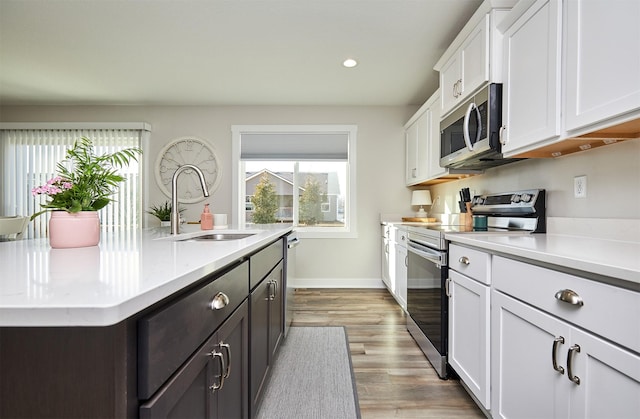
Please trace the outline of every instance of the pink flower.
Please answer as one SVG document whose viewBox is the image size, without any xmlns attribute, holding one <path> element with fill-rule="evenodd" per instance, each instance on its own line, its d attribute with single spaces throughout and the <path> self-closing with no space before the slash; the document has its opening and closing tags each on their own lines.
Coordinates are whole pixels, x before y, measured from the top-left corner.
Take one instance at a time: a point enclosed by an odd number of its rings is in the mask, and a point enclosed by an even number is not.
<svg viewBox="0 0 640 419">
<path fill-rule="evenodd" d="M 72 188 L 74 184 L 57 176 L 47 181 L 45 185 L 34 187 L 31 191 L 33 196 L 44 194 L 52 196 Z"/>
</svg>

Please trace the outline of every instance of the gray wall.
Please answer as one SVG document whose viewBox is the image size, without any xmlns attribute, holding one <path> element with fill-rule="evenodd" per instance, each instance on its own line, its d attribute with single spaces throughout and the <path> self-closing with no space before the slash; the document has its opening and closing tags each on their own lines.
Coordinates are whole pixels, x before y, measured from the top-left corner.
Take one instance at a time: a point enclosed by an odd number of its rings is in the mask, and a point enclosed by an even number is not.
<svg viewBox="0 0 640 419">
<path fill-rule="evenodd" d="M 404 186 L 405 155 L 403 125 L 415 111 L 416 107 L 148 107 L 144 106 L 42 107 L 0 107 L 0 121 L 5 122 L 115 122 L 142 121 L 152 124 L 151 144 L 145 156 L 153 164 L 160 149 L 174 138 L 191 135 L 206 139 L 215 146 L 223 167 L 222 184 L 209 200 L 213 213 L 231 213 L 231 125 L 248 124 L 358 124 L 357 162 L 357 221 L 358 237 L 354 239 L 308 239 L 298 249 L 298 277 L 317 283 L 323 282 L 333 286 L 347 283 L 353 286 L 380 285 L 380 213 L 411 215 L 416 209 L 410 206 L 410 190 Z M 432 197 L 442 197 L 430 211 L 444 212 L 446 205 L 455 212 L 458 189 L 466 185 L 478 193 L 508 191 L 526 188 L 544 188 L 548 190 L 548 215 L 554 217 L 609 218 L 640 218 L 640 140 L 633 140 L 551 160 L 528 160 L 488 170 L 485 174 L 432 187 Z M 588 195 L 586 199 L 573 199 L 573 177 L 577 175 L 587 175 Z M 165 200 L 152 175 L 148 180 L 150 203 Z M 187 219 L 198 219 L 202 203 L 188 205 Z"/>
<path fill-rule="evenodd" d="M 15 106 L 0 108 L 0 121 L 5 122 L 149 122 L 152 126 L 150 145 L 145 157 L 153 164 L 161 148 L 175 138 L 186 136 L 200 137 L 214 145 L 221 161 L 223 176 L 221 184 L 209 200 L 213 213 L 231 213 L 231 126 L 257 124 L 356 124 L 358 128 L 357 149 L 357 225 L 358 237 L 354 239 L 326 239 L 306 240 L 298 249 L 299 264 L 298 275 L 302 278 L 332 278 L 337 284 L 352 283 L 358 285 L 381 285 L 380 274 L 379 213 L 402 213 L 410 199 L 410 191 L 404 187 L 404 124 L 415 111 L 417 107 L 157 107 L 135 106 Z M 161 202 L 166 199 L 156 184 L 152 171 L 148 181 L 150 203 Z M 187 219 L 198 220 L 203 203 L 185 205 Z"/>
</svg>

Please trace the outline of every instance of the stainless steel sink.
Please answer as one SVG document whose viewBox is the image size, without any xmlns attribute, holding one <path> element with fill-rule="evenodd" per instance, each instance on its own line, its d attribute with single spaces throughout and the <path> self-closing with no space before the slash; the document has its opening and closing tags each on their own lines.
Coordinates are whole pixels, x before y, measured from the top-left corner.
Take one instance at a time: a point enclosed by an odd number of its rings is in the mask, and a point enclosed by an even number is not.
<svg viewBox="0 0 640 419">
<path fill-rule="evenodd" d="M 237 240 L 249 237 L 254 235 L 257 233 L 210 233 L 212 234 L 207 234 L 199 236 L 186 238 L 179 241 L 224 241 Z"/>
</svg>

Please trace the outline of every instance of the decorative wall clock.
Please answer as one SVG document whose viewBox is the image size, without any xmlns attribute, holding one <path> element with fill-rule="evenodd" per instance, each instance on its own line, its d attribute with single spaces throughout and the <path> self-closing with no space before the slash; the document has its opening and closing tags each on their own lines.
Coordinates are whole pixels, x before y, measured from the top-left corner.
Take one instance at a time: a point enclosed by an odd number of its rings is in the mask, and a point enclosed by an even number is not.
<svg viewBox="0 0 640 419">
<path fill-rule="evenodd" d="M 201 139 L 193 137 L 182 137 L 172 141 L 161 150 L 156 161 L 155 170 L 156 181 L 165 195 L 171 198 L 172 180 L 173 175 L 178 168 L 185 164 L 192 164 L 201 169 L 204 174 L 209 193 L 213 193 L 219 185 L 221 180 L 221 167 L 213 146 Z M 178 176 L 178 200 L 182 203 L 196 203 L 204 200 L 201 185 L 196 173 L 192 170 L 186 170 Z"/>
</svg>

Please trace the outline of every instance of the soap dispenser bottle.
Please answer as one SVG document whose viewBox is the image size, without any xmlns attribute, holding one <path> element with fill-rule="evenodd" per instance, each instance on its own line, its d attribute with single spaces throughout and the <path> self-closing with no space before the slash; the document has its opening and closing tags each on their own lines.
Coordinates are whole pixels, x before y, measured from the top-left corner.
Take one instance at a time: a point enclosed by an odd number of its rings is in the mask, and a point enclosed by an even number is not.
<svg viewBox="0 0 640 419">
<path fill-rule="evenodd" d="M 211 214 L 209 208 L 209 204 L 207 203 L 204 207 L 203 212 L 201 215 L 200 225 L 202 230 L 209 230 L 213 229 L 213 214 Z"/>
</svg>

